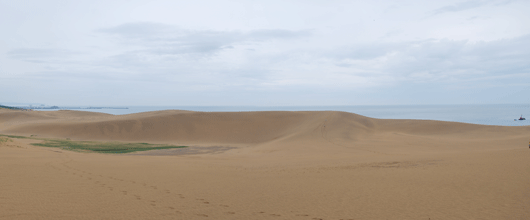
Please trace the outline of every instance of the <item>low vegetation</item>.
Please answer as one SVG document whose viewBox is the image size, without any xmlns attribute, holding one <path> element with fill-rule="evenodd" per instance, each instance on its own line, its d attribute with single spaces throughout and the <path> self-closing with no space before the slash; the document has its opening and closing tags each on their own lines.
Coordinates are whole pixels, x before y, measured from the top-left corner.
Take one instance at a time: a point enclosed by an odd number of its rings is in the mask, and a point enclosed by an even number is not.
<svg viewBox="0 0 530 220">
<path fill-rule="evenodd" d="M 127 153 L 139 151 L 144 151 L 166 149 L 181 148 L 185 148 L 188 146 L 161 145 L 163 144 L 136 143 L 110 142 L 81 141 L 77 141 L 56 139 L 48 139 L 28 137 L 21 136 L 7 135 L 0 135 L 0 141 L 9 138 L 18 138 L 40 140 L 44 142 L 38 143 L 31 143 L 35 146 L 46 147 L 53 147 L 62 149 L 67 150 L 85 152 L 110 153 Z"/>
<path fill-rule="evenodd" d="M 21 139 L 26 139 L 30 137 L 21 136 L 11 135 L 6 135 L 0 134 L 0 137 L 14 138 Z M 34 137 L 33 139 L 35 139 Z"/>
<path fill-rule="evenodd" d="M 36 146 L 47 147 L 54 147 L 63 149 L 67 150 L 80 151 L 89 151 L 103 153 L 128 153 L 138 151 L 158 150 L 163 149 L 181 148 L 185 148 L 186 146 L 160 145 L 145 143 L 133 143 L 111 142 L 100 142 L 82 141 L 60 140 L 47 140 L 42 143 L 33 143 L 32 145 Z"/>
<path fill-rule="evenodd" d="M 11 109 L 21 110 L 22 108 L 8 106 L 0 105 L 0 108 Z"/>
<path fill-rule="evenodd" d="M 12 140 L 7 137 L 0 137 L 0 145 L 7 142 L 12 142 Z"/>
</svg>

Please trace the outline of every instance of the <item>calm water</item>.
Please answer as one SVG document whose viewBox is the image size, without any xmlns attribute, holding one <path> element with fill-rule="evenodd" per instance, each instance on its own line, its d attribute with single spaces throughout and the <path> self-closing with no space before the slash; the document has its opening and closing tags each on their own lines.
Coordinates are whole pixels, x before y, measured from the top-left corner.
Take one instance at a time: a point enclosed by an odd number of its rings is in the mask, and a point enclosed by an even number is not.
<svg viewBox="0 0 530 220">
<path fill-rule="evenodd" d="M 245 106 L 125 106 L 129 109 L 83 109 L 83 111 L 87 111 L 107 113 L 117 115 L 127 114 L 150 111 L 165 110 L 186 110 L 210 112 L 228 112 L 251 111 L 320 111 L 329 110 L 349 112 L 375 118 L 388 119 L 424 119 L 450 121 L 489 125 L 522 126 L 530 125 L 530 104 L 518 105 L 504 105 L 438 105 L 412 106 L 408 105 L 390 106 L 297 106 L 267 107 Z M 523 121 L 514 121 L 514 119 L 518 119 L 521 114 L 529 120 Z"/>
</svg>

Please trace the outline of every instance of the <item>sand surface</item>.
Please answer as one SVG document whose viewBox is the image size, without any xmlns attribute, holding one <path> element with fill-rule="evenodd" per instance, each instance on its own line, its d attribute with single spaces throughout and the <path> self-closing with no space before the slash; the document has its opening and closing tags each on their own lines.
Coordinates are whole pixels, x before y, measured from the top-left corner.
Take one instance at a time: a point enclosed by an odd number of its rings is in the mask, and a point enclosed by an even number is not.
<svg viewBox="0 0 530 220">
<path fill-rule="evenodd" d="M 46 138 L 69 138 L 73 140 L 88 140 L 163 143 L 191 146 L 185 150 L 167 150 L 117 155 L 75 152 L 29 145 L 37 140 L 21 139 L 0 143 L 0 219 L 434 219 L 530 219 L 530 127 L 508 127 L 419 120 L 381 120 L 343 112 L 259 112 L 213 113 L 182 111 L 161 111 L 117 116 L 106 114 L 79 111 L 25 112 L 10 110 L 0 110 L 0 134 L 22 135 Z"/>
</svg>

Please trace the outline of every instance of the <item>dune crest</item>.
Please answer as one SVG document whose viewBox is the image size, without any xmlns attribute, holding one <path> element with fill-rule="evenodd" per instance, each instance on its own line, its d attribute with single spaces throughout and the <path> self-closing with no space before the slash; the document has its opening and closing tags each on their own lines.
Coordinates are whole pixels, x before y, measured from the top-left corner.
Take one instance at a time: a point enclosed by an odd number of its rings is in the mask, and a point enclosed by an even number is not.
<svg viewBox="0 0 530 220">
<path fill-rule="evenodd" d="M 229 145 L 259 146 L 260 151 L 275 150 L 288 148 L 299 149 L 298 145 L 303 145 L 308 149 L 315 146 L 326 146 L 325 149 L 336 148 L 363 149 L 367 148 L 386 151 L 397 151 L 404 146 L 398 145 L 391 147 L 393 142 L 409 142 L 411 146 L 420 147 L 439 145 L 447 145 L 448 150 L 454 141 L 481 142 L 488 140 L 492 143 L 499 143 L 506 139 L 521 141 L 530 134 L 530 127 L 512 127 L 492 126 L 425 120 L 387 120 L 371 118 L 351 113 L 331 111 L 277 112 L 200 112 L 169 110 L 123 115 L 113 115 L 80 111 L 30 112 L 8 112 L 0 114 L 1 131 L 8 134 L 27 135 L 37 135 L 42 137 L 65 138 L 84 140 L 121 141 L 169 143 L 195 145 Z M 369 146 L 374 141 L 387 144 L 377 147 Z"/>
<path fill-rule="evenodd" d="M 530 131 L 530 127 L 513 127 L 491 126 L 427 120 L 393 120 L 375 119 L 351 113 L 331 111 L 285 112 L 199 112 L 170 110 L 121 115 L 113 115 L 80 111 L 28 112 L 12 111 L 0 113 L 0 129 L 7 133 L 44 135 L 52 137 L 66 137 L 90 140 L 153 141 L 203 141 L 210 142 L 256 144 L 290 136 L 314 136 L 320 130 L 329 136 L 346 140 L 354 140 L 378 133 L 398 133 L 414 135 L 449 135 L 474 137 L 478 132 L 482 138 L 490 138 L 491 134 L 482 134 L 487 131 L 516 134 L 525 134 Z"/>
</svg>

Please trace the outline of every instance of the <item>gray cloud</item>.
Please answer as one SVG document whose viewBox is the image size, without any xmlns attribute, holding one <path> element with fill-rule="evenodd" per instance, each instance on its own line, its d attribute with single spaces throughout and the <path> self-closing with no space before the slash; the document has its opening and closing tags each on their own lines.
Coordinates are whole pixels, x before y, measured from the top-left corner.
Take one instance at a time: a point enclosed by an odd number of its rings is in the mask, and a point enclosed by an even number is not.
<svg viewBox="0 0 530 220">
<path fill-rule="evenodd" d="M 167 103 L 202 104 L 225 103 L 227 97 L 248 93 L 270 97 L 270 103 L 305 104 L 327 103 L 334 104 L 359 104 L 359 97 L 366 97 L 364 103 L 387 104 L 391 101 L 396 104 L 431 102 L 436 104 L 439 99 L 467 103 L 469 99 L 460 95 L 461 90 L 473 94 L 472 88 L 498 86 L 498 91 L 529 87 L 530 33 L 525 26 L 530 17 L 526 11 L 529 1 L 485 0 L 453 0 L 448 3 L 411 1 L 397 3 L 389 0 L 373 2 L 359 1 L 338 1 L 331 3 L 316 3 L 269 1 L 260 3 L 259 11 L 252 2 L 220 3 L 216 1 L 182 4 L 164 0 L 154 2 L 128 1 L 127 5 L 117 2 L 88 2 L 62 5 L 60 9 L 39 1 L 31 0 L 31 4 L 15 2 L 0 8 L 0 18 L 11 22 L 3 22 L 0 37 L 0 92 L 13 101 L 40 102 L 53 97 L 66 103 L 73 99 L 83 103 L 115 102 L 163 105 Z M 234 97 L 232 104 L 260 104 L 265 103 L 251 95 L 246 102 Z M 414 102 L 416 94 L 434 91 L 439 95 Z M 492 96 L 476 93 L 472 100 L 486 99 Z M 115 91 L 121 91 L 115 100 L 106 98 Z M 19 97 L 12 95 L 14 90 L 20 91 Z M 391 96 L 400 92 L 409 95 Z M 512 97 L 510 103 L 520 100 Z"/>
<path fill-rule="evenodd" d="M 174 54 L 167 56 L 139 51 L 131 51 L 110 57 L 96 64 L 101 66 L 111 68 L 116 74 L 120 72 L 127 73 L 129 79 L 148 80 L 155 77 L 159 80 L 178 83 L 185 82 L 192 84 L 197 83 L 210 86 L 207 88 L 223 87 L 223 85 L 240 86 L 247 88 L 257 88 L 263 85 L 274 86 L 310 85 L 318 87 L 345 87 L 358 86 L 361 81 L 378 84 L 383 83 L 400 84 L 406 82 L 422 82 L 443 83 L 488 80 L 495 78 L 511 78 L 530 77 L 530 64 L 526 61 L 530 59 L 530 34 L 516 38 L 493 41 L 471 42 L 464 40 L 430 40 L 346 46 L 330 50 L 301 49 L 268 54 L 256 54 L 252 51 L 245 52 L 242 62 L 235 65 L 222 59 L 219 63 L 208 59 L 200 59 Z M 218 54 L 214 60 L 222 58 L 225 54 Z"/>
<path fill-rule="evenodd" d="M 433 14 L 440 14 L 450 12 L 456 12 L 475 8 L 480 7 L 489 3 L 491 1 L 479 0 L 470 0 L 451 5 L 442 7 L 437 9 L 433 11 Z"/>
<path fill-rule="evenodd" d="M 369 60 L 381 57 L 393 51 L 400 50 L 407 46 L 401 43 L 378 43 L 380 44 L 359 45 L 351 46 L 343 48 L 336 49 L 332 51 L 327 52 L 328 55 L 333 57 L 337 59 L 360 60 Z"/>
<path fill-rule="evenodd" d="M 19 48 L 11 50 L 7 53 L 7 56 L 12 59 L 22 60 L 27 62 L 40 63 L 53 62 L 51 61 L 62 59 L 68 58 L 68 57 L 81 54 L 80 52 L 76 52 L 68 50 L 60 49 L 47 49 L 25 48 Z"/>
<path fill-rule="evenodd" d="M 157 23 L 130 23 L 96 31 L 106 37 L 112 37 L 124 49 L 119 53 L 93 62 L 92 65 L 111 70 L 116 74 L 126 75 L 131 80 L 149 80 L 153 79 L 176 83 L 184 82 L 196 84 L 209 84 L 205 88 L 212 88 L 227 83 L 233 86 L 238 85 L 253 86 L 269 79 L 266 75 L 271 73 L 275 63 L 283 60 L 284 54 L 260 55 L 256 48 L 276 40 L 285 41 L 311 36 L 311 32 L 306 30 L 298 31 L 292 31 L 280 29 L 264 30 L 236 31 L 190 30 Z M 240 61 L 234 63 L 234 59 Z M 288 53 L 284 51 L 280 53 Z"/>
<path fill-rule="evenodd" d="M 297 31 L 284 30 L 280 29 L 262 30 L 256 30 L 244 32 L 238 31 L 190 30 L 157 23 L 129 23 L 110 28 L 100 29 L 96 32 L 113 35 L 119 38 L 120 41 L 124 41 L 128 44 L 144 47 L 143 51 L 158 55 L 171 54 L 210 54 L 220 50 L 233 48 L 233 45 L 248 43 L 254 43 L 271 40 L 280 39 L 290 39 L 310 36 L 311 32 L 307 30 Z"/>
<path fill-rule="evenodd" d="M 368 72 L 377 73 L 398 79 L 413 81 L 429 81 L 474 80 L 491 79 L 491 77 L 530 77 L 530 34 L 516 38 L 485 42 L 472 43 L 467 41 L 439 40 L 432 40 L 387 44 L 374 45 L 367 47 L 361 47 L 345 49 L 339 49 L 327 53 L 335 60 L 336 64 L 342 67 L 361 67 Z"/>
</svg>

